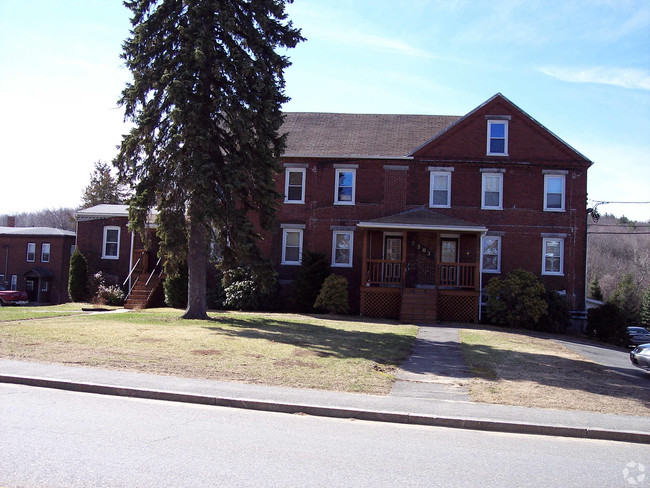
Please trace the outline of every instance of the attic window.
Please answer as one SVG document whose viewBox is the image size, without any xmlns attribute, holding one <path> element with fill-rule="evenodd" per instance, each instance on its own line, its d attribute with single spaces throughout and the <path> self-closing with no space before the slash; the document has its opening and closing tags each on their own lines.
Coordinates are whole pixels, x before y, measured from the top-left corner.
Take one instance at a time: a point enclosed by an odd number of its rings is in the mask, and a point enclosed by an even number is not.
<svg viewBox="0 0 650 488">
<path fill-rule="evenodd" d="M 508 156 L 508 120 L 487 120 L 487 155 Z"/>
</svg>

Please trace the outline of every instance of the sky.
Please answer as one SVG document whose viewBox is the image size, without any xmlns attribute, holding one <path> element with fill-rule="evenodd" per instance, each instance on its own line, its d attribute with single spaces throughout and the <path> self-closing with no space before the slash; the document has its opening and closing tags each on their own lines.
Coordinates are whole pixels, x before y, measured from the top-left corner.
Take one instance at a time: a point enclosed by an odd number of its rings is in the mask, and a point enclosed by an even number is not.
<svg viewBox="0 0 650 488">
<path fill-rule="evenodd" d="M 499 92 L 594 163 L 588 173 L 589 206 L 597 202 L 650 202 L 650 3 L 646 0 L 537 1 L 533 0 L 297 0 L 286 8 L 290 19 L 308 40 L 286 52 L 293 65 L 285 71 L 286 93 L 291 99 L 283 108 L 287 111 L 464 115 Z M 0 214 L 20 213 L 48 208 L 77 207 L 96 161 L 111 162 L 128 127 L 117 101 L 130 76 L 120 57 L 122 44 L 129 34 L 130 12 L 117 0 L 0 0 Z M 650 204 L 599 204 L 598 211 L 650 222 Z"/>
</svg>

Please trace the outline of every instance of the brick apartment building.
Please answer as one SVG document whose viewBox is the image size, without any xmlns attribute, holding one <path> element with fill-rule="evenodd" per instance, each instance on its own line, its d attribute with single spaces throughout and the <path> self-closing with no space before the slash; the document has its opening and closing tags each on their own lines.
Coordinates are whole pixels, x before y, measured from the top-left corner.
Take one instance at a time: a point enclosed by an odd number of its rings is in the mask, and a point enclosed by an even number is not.
<svg viewBox="0 0 650 488">
<path fill-rule="evenodd" d="M 278 176 L 276 190 L 285 197 L 279 205 L 275 229 L 266 235 L 260 247 L 274 261 L 285 295 L 290 292 L 305 249 L 329 255 L 332 272 L 348 278 L 351 312 L 419 322 L 478 321 L 481 291 L 493 276 L 502 276 L 520 267 L 536 273 L 547 287 L 565 294 L 572 310 L 584 310 L 585 295 L 587 170 L 591 162 L 499 93 L 464 116 L 395 115 L 318 113 L 287 113 L 283 129 L 289 135 L 283 161 L 284 172 Z M 126 229 L 126 206 L 100 206 L 78 212 L 78 245 L 88 259 L 90 271 L 103 269 L 124 280 L 143 254 L 142 242 Z M 144 268 L 150 268 L 155 248 Z M 147 238 L 155 244 L 153 233 Z"/>
<path fill-rule="evenodd" d="M 49 304 L 60 304 L 68 301 L 68 281 L 70 257 L 75 245 L 75 233 L 59 229 L 46 227 L 15 227 L 15 220 L 10 216 L 8 226 L 0 227 L 0 283 L 4 284 L 8 289 L 26 291 L 30 302 Z"/>
<path fill-rule="evenodd" d="M 522 267 L 538 275 L 547 287 L 565 294 L 572 310 L 584 310 L 585 295 L 587 170 L 592 163 L 499 93 L 463 117 L 318 113 L 287 113 L 283 129 L 288 133 L 288 144 L 283 158 L 284 174 L 278 179 L 277 190 L 285 196 L 279 209 L 276 227 L 265 243 L 265 250 L 276 264 L 281 281 L 287 287 L 296 276 L 302 250 L 319 251 L 331 257 L 332 272 L 345 276 L 349 280 L 351 309 L 365 315 L 421 322 L 478 321 L 480 293 L 489 279 Z"/>
</svg>

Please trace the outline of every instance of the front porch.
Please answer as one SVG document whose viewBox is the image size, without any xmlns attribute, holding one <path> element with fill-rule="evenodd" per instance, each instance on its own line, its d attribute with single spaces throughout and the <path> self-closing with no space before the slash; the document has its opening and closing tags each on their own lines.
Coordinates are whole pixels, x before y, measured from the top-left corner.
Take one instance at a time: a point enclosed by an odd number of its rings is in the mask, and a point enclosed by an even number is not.
<svg viewBox="0 0 650 488">
<path fill-rule="evenodd" d="M 481 236 L 488 229 L 425 209 L 419 209 L 396 215 L 357 224 L 363 231 L 363 250 L 360 301 L 361 314 L 366 316 L 393 318 L 406 322 L 433 323 L 440 321 L 478 322 L 479 316 Z"/>
</svg>

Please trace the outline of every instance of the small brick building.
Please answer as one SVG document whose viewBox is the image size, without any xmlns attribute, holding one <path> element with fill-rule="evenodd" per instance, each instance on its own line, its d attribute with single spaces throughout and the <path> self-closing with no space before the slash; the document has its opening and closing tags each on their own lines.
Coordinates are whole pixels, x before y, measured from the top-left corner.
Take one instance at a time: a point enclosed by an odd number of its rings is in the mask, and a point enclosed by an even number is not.
<svg viewBox="0 0 650 488">
<path fill-rule="evenodd" d="M 351 309 L 365 315 L 421 322 L 478 320 L 481 291 L 493 276 L 502 276 L 520 267 L 537 274 L 547 287 L 565 294 L 572 310 L 584 310 L 585 291 L 587 170 L 592 163 L 499 93 L 463 117 L 383 114 L 287 113 L 283 128 L 288 134 L 287 148 L 283 157 L 284 172 L 278 180 L 276 189 L 285 196 L 280 206 L 276 226 L 264 243 L 265 252 L 271 255 L 283 284 L 288 287 L 297 274 L 302 250 L 319 251 L 331 257 L 332 271 L 349 279 Z"/>
<path fill-rule="evenodd" d="M 75 245 L 75 232 L 46 227 L 13 227 L 14 220 L 10 218 L 10 226 L 0 227 L 0 283 L 4 284 L 8 289 L 26 291 L 30 302 L 49 304 L 60 304 L 68 301 L 68 281 L 70 257 Z"/>
</svg>

